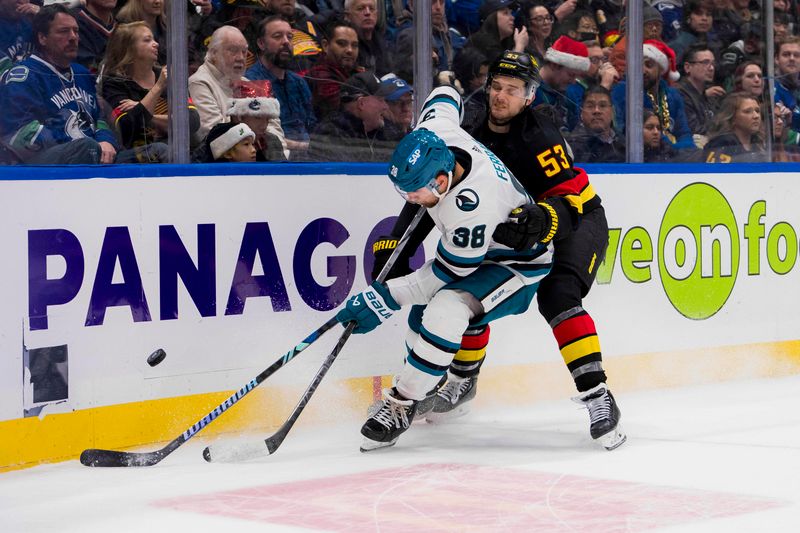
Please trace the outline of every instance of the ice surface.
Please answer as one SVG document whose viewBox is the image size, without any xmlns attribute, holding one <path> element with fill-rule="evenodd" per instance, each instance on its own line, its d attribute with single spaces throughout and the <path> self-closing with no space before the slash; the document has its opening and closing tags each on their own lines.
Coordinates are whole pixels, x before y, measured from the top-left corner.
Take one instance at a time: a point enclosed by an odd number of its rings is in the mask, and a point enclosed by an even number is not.
<svg viewBox="0 0 800 533">
<path fill-rule="evenodd" d="M 416 531 L 546 531 L 780 532 L 797 531 L 800 510 L 800 375 L 787 378 L 749 381 L 638 393 L 616 393 L 629 441 L 611 453 L 600 448 L 588 437 L 588 415 L 567 399 L 504 412 L 480 410 L 446 425 L 414 424 L 395 447 L 364 454 L 358 452 L 360 420 L 322 428 L 301 427 L 292 432 L 276 455 L 243 464 L 207 464 L 200 455 L 207 442 L 197 438 L 154 467 L 134 469 L 91 469 L 75 461 L 0 474 L 0 528 L 5 533 L 69 532 L 252 531 Z"/>
</svg>

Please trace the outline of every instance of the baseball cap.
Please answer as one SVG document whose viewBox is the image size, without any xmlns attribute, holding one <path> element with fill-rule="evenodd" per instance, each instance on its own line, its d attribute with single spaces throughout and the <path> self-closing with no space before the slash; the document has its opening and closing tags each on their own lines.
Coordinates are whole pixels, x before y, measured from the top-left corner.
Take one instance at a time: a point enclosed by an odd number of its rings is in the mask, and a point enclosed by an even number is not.
<svg viewBox="0 0 800 533">
<path fill-rule="evenodd" d="M 378 79 L 370 72 L 363 72 L 354 75 L 349 78 L 341 85 L 340 92 L 340 98 L 343 103 L 352 102 L 363 96 L 371 96 L 386 97 L 395 90 L 393 85 L 380 83 Z"/>
<path fill-rule="evenodd" d="M 518 9 L 518 4 L 517 0 L 484 0 L 483 4 L 480 6 L 479 13 L 481 21 L 485 20 L 488 16 L 497 11 L 504 8 L 509 8 L 513 10 Z"/>
<path fill-rule="evenodd" d="M 413 89 L 406 81 L 393 74 L 388 74 L 381 78 L 381 84 L 390 87 L 392 92 L 386 96 L 386 100 L 392 102 L 399 100 L 399 98 L 408 93 L 412 93 Z"/>
</svg>

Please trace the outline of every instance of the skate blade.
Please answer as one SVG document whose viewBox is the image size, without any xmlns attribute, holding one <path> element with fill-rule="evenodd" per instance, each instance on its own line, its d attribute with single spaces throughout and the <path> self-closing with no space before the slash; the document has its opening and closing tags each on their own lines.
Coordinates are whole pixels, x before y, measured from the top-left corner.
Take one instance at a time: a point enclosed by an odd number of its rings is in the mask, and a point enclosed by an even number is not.
<svg viewBox="0 0 800 533">
<path fill-rule="evenodd" d="M 610 451 L 617 448 L 626 442 L 627 437 L 619 423 L 613 430 L 599 437 L 595 440 L 607 450 Z"/>
<path fill-rule="evenodd" d="M 433 412 L 429 412 L 426 416 L 427 422 L 434 424 L 445 423 L 467 415 L 471 411 L 469 405 L 461 405 L 449 411 L 439 413 Z"/>
<path fill-rule="evenodd" d="M 398 437 L 390 441 L 386 442 L 377 441 L 364 437 L 364 438 L 360 447 L 360 452 L 365 453 L 379 449 L 390 447 L 396 444 Z"/>
<path fill-rule="evenodd" d="M 414 421 L 413 422 L 421 421 L 432 411 L 434 404 L 433 398 L 427 398 L 420 401 L 417 405 Z"/>
</svg>

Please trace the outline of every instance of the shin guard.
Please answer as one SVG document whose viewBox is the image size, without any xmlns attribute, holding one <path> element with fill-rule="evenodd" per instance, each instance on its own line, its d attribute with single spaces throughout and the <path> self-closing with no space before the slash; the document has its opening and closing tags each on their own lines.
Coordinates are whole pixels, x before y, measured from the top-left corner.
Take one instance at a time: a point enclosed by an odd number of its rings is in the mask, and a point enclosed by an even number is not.
<svg viewBox="0 0 800 533">
<path fill-rule="evenodd" d="M 594 322 L 590 316 L 583 308 L 578 306 L 559 314 L 550 324 L 557 342 L 564 361 L 570 371 L 578 390 L 582 392 L 590 389 L 601 383 L 605 382 L 606 376 L 602 366 L 602 358 L 600 345 Z"/>
</svg>

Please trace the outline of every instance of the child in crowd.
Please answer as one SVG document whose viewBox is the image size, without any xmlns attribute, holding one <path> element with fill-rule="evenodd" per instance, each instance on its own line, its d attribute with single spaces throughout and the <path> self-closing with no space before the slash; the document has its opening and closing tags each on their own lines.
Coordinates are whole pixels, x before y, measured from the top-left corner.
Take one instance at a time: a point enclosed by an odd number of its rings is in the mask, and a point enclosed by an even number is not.
<svg viewBox="0 0 800 533">
<path fill-rule="evenodd" d="M 215 125 L 208 134 L 206 141 L 209 162 L 256 162 L 256 149 L 254 143 L 256 135 L 247 124 L 229 122 Z"/>
</svg>

